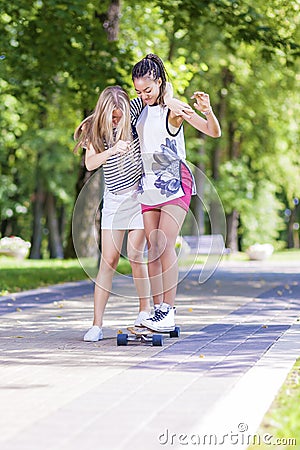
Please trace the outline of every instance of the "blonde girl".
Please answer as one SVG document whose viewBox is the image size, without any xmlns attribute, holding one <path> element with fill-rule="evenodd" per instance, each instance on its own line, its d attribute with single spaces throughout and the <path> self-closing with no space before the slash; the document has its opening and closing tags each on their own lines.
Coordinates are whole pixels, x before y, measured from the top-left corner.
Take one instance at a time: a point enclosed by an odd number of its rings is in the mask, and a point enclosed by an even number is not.
<svg viewBox="0 0 300 450">
<path fill-rule="evenodd" d="M 130 101 L 126 92 L 120 86 L 112 86 L 104 89 L 99 98 L 93 114 L 85 119 L 78 127 L 74 134 L 74 138 L 78 141 L 75 150 L 81 147 L 86 148 L 85 159 L 85 165 L 88 170 L 94 170 L 102 166 L 104 174 L 105 189 L 101 223 L 101 235 L 102 250 L 99 271 L 96 279 L 94 293 L 94 316 L 93 325 L 84 336 L 84 341 L 97 341 L 103 339 L 103 333 L 102 328 L 104 311 L 111 291 L 112 279 L 118 263 L 125 233 L 128 229 L 128 240 L 127 253 L 132 269 L 133 278 L 139 298 L 139 313 L 134 325 L 141 325 L 141 321 L 149 317 L 150 308 L 149 287 L 147 272 L 147 267 L 144 263 L 143 256 L 145 245 L 145 238 L 141 207 L 134 195 L 142 174 L 142 164 L 140 154 L 139 141 L 134 127 L 131 123 L 130 112 Z"/>
</svg>

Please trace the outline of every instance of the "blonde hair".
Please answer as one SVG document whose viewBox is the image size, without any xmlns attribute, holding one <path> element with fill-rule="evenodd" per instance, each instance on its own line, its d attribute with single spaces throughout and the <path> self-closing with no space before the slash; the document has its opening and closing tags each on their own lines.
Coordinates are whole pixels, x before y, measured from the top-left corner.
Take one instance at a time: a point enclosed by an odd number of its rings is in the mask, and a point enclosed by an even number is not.
<svg viewBox="0 0 300 450">
<path fill-rule="evenodd" d="M 92 146 L 97 153 L 101 153 L 105 150 L 106 146 L 111 147 L 120 139 L 125 141 L 132 140 L 130 113 L 130 100 L 126 91 L 119 86 L 109 86 L 103 90 L 99 97 L 94 111 L 91 115 L 84 119 L 74 132 L 74 139 L 78 141 L 73 152 L 77 152 L 78 148 Z M 113 111 L 118 109 L 122 112 L 122 116 L 115 132 L 113 127 L 112 120 Z"/>
</svg>

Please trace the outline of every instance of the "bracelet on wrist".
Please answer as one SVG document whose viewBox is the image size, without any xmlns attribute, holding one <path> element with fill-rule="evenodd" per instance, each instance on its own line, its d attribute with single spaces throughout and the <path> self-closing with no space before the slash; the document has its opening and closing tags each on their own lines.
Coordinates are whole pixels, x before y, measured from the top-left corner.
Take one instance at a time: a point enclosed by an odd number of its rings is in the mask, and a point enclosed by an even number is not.
<svg viewBox="0 0 300 450">
<path fill-rule="evenodd" d="M 211 107 L 210 109 L 206 111 L 202 111 L 202 115 L 203 114 L 206 116 L 210 115 L 212 111 Z"/>
</svg>

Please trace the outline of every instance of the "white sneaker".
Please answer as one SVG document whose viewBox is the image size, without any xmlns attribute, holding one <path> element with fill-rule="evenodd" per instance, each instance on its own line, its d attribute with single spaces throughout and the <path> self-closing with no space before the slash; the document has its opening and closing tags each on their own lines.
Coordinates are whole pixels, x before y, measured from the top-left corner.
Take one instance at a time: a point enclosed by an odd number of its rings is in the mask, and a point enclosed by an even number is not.
<svg viewBox="0 0 300 450">
<path fill-rule="evenodd" d="M 95 342 L 103 339 L 103 335 L 102 328 L 101 328 L 97 326 L 92 326 L 85 334 L 83 339 L 84 341 Z"/>
<path fill-rule="evenodd" d="M 140 311 L 134 323 L 134 326 L 140 326 L 141 328 L 142 324 L 142 320 L 148 319 L 150 316 L 150 314 L 148 312 L 144 311 Z"/>
<path fill-rule="evenodd" d="M 161 304 L 160 308 L 155 309 L 155 314 L 151 317 L 142 321 L 142 325 L 152 330 L 157 331 L 164 332 L 173 331 L 175 328 L 175 310 L 176 309 L 165 303 Z"/>
<path fill-rule="evenodd" d="M 162 304 L 161 302 L 161 304 L 157 304 L 153 306 L 153 309 L 152 309 L 150 314 L 149 317 L 150 318 L 154 317 L 156 313 L 156 310 L 160 309 L 160 308 Z"/>
</svg>

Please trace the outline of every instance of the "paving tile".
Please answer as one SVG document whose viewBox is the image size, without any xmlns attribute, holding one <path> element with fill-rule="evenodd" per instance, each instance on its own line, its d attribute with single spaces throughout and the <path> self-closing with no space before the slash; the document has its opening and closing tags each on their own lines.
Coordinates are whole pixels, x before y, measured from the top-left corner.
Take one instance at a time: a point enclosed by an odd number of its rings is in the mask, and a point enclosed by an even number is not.
<svg viewBox="0 0 300 450">
<path fill-rule="evenodd" d="M 257 424 L 257 410 L 261 416 L 282 382 L 293 361 L 300 353 L 295 349 L 299 331 L 293 331 L 300 312 L 300 278 L 297 265 L 275 266 L 257 263 L 223 264 L 209 281 L 203 285 L 198 284 L 199 270 L 195 269 L 183 277 L 178 289 L 177 320 L 181 327 L 180 339 L 165 338 L 163 347 L 137 344 L 120 347 L 116 345 L 116 332 L 132 323 L 137 313 L 137 300 L 132 297 L 132 279 L 128 277 L 114 278 L 113 294 L 107 306 L 104 328 L 105 340 L 95 343 L 82 342 L 83 333 L 90 324 L 92 313 L 92 284 L 88 282 L 62 285 L 0 299 L 1 328 L 0 333 L 0 408 L 0 450 L 81 450 L 87 448 L 126 450 L 141 447 L 145 450 L 168 448 L 159 441 L 167 431 L 175 439 L 172 448 L 180 448 L 179 435 L 204 432 L 220 417 L 218 411 L 223 410 L 223 420 L 227 427 L 235 427 L 237 420 L 243 416 L 249 419 L 249 427 Z M 261 378 L 260 409 L 246 395 L 257 387 Z M 244 408 L 245 398 L 256 414 L 256 420 Z M 264 384 L 270 371 L 274 380 L 274 387 Z M 121 293 L 129 297 L 121 298 Z"/>
</svg>

